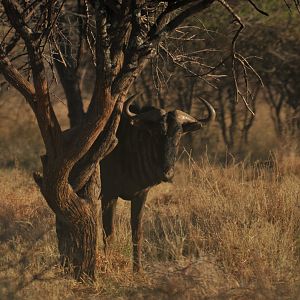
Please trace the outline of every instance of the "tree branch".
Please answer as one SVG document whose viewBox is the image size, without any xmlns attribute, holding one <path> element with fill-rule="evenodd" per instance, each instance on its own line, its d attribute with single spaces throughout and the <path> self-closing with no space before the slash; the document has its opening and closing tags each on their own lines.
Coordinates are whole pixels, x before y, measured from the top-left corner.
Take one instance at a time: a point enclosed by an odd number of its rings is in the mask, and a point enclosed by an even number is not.
<svg viewBox="0 0 300 300">
<path fill-rule="evenodd" d="M 110 114 L 114 106 L 114 102 L 112 102 L 111 95 L 112 67 L 110 48 L 110 40 L 108 36 L 107 29 L 108 24 L 107 21 L 107 14 L 105 6 L 103 0 L 95 0 L 96 20 L 96 77 L 94 89 L 91 101 L 87 113 L 87 118 L 91 120 L 99 118 L 101 116 L 110 117 L 105 115 Z"/>
<path fill-rule="evenodd" d="M 69 181 L 74 190 L 77 191 L 81 189 L 84 185 L 93 172 L 96 164 L 98 164 L 101 159 L 113 150 L 117 143 L 116 133 L 118 126 L 122 110 L 123 105 L 121 101 L 117 101 L 113 112 L 109 120 L 104 129 L 98 137 L 92 146 L 86 154 L 74 167 L 71 172 Z"/>
<path fill-rule="evenodd" d="M 268 16 L 270 15 L 266 12 L 260 9 L 252 0 L 248 0 L 249 3 L 260 13 L 266 16 Z"/>
<path fill-rule="evenodd" d="M 31 70 L 32 70 L 34 86 L 35 90 L 36 108 L 34 112 L 37 118 L 38 122 L 48 155 L 56 155 L 61 149 L 61 130 L 50 101 L 50 98 L 42 56 L 39 50 L 37 36 L 27 25 L 17 8 L 15 1 L 11 0 L 3 0 L 3 5 L 8 18 L 11 24 L 24 41 L 28 52 Z"/>
<path fill-rule="evenodd" d="M 76 127 L 64 133 L 64 142 L 67 160 L 74 165 L 79 160 L 87 153 L 103 130 L 114 108 L 115 103 L 118 97 L 112 97 L 111 92 L 112 70 L 110 54 L 110 41 L 107 32 L 107 25 L 106 11 L 103 0 L 99 0 L 95 2 L 96 18 L 96 77 L 94 89 L 90 104 L 81 127 Z"/>
<path fill-rule="evenodd" d="M 33 85 L 25 79 L 22 75 L 11 63 L 7 57 L 5 57 L 4 51 L 0 51 L 0 72 L 4 75 L 5 79 L 21 93 L 26 99 L 35 112 L 36 106 L 34 102 L 35 96 L 35 91 Z"/>
<path fill-rule="evenodd" d="M 156 54 L 155 47 L 167 34 L 180 25 L 180 23 L 190 16 L 205 9 L 211 5 L 216 0 L 201 0 L 185 9 L 177 15 L 170 21 L 160 29 L 158 25 L 155 26 L 150 29 L 146 38 L 142 44 L 137 43 L 128 48 L 127 53 L 131 52 L 128 59 L 125 63 L 122 69 L 113 82 L 112 93 L 113 96 L 123 92 L 121 90 L 127 90 L 151 57 Z M 181 8 L 193 2 L 188 0 L 183 1 L 178 1 L 169 5 L 166 9 L 157 19 L 158 23 L 162 23 L 162 19 L 168 14 L 179 8 Z M 136 35 L 140 34 L 139 30 L 133 28 L 132 31 Z M 135 37 L 130 37 L 133 42 Z"/>
<path fill-rule="evenodd" d="M 192 15 L 196 13 L 200 12 L 209 7 L 215 0 L 202 0 L 196 4 L 189 7 L 184 10 L 177 15 L 161 29 L 157 31 L 153 30 L 152 33 L 148 35 L 148 39 L 144 42 L 147 43 L 154 43 L 156 44 L 162 39 L 169 33 L 177 27 L 186 19 Z M 170 9 L 170 12 L 174 11 L 174 10 L 187 5 L 190 1 L 183 1 L 174 5 L 174 8 Z M 159 16 L 158 19 L 160 18 Z"/>
</svg>

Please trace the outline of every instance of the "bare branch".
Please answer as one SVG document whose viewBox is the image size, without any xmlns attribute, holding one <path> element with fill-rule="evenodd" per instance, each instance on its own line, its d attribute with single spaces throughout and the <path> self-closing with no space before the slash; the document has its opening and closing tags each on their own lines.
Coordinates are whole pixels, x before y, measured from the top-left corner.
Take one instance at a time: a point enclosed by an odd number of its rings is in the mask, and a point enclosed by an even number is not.
<svg viewBox="0 0 300 300">
<path fill-rule="evenodd" d="M 269 15 L 268 13 L 264 11 L 259 8 L 258 7 L 254 2 L 255 1 L 249 0 L 247 0 L 257 11 L 266 16 L 270 16 Z"/>
<path fill-rule="evenodd" d="M 11 63 L 7 57 L 6 58 L 4 52 L 1 51 L 0 58 L 0 72 L 4 75 L 5 79 L 21 93 L 26 99 L 31 106 L 33 110 L 35 110 L 35 106 L 34 102 L 35 96 L 35 91 L 33 85 L 24 78 L 21 74 Z"/>
<path fill-rule="evenodd" d="M 94 89 L 91 101 L 87 113 L 89 119 L 98 118 L 101 116 L 104 116 L 108 118 L 107 113 L 110 115 L 114 105 L 115 104 L 108 100 L 111 99 L 112 66 L 110 48 L 110 40 L 107 31 L 107 13 L 103 1 L 98 0 L 95 5 L 96 15 L 96 77 Z"/>
<path fill-rule="evenodd" d="M 214 1 L 215 0 L 203 0 L 185 9 L 177 15 L 157 32 L 153 30 L 153 32 L 149 35 L 147 40 L 145 41 L 148 43 L 158 43 L 161 39 L 165 37 L 165 35 L 169 33 L 177 27 L 186 19 L 192 15 L 201 11 L 202 11 L 210 6 Z M 182 7 L 182 5 L 186 6 L 186 4 L 191 1 L 183 1 L 182 0 L 181 5 L 176 6 L 176 8 Z M 174 10 L 172 9 L 171 8 L 170 12 Z"/>
<path fill-rule="evenodd" d="M 39 48 L 36 34 L 27 26 L 14 1 L 10 0 L 3 0 L 3 5 L 8 18 L 11 24 L 24 41 L 28 52 L 33 78 L 36 100 L 36 106 L 34 111 L 38 121 L 42 136 L 44 140 L 47 151 L 50 155 L 55 155 L 60 151 L 61 143 L 61 130 L 50 101 L 50 98 L 42 56 Z"/>
<path fill-rule="evenodd" d="M 235 87 L 235 101 L 238 102 L 238 96 L 241 95 L 238 85 L 238 83 L 236 71 L 236 42 L 239 36 L 239 35 L 244 28 L 244 24 L 242 22 L 240 18 L 233 10 L 229 4 L 224 0 L 218 0 L 229 12 L 233 17 L 234 19 L 240 26 L 236 32 L 233 38 L 231 46 L 232 65 L 231 68 L 233 79 Z M 248 109 L 249 106 L 243 97 L 242 97 Z"/>
</svg>

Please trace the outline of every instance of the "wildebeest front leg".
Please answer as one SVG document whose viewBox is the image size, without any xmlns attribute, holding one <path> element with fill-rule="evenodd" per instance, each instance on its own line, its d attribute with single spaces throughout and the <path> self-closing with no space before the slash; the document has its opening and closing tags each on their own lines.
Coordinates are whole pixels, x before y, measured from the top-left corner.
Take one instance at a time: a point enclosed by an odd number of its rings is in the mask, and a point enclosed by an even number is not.
<svg viewBox="0 0 300 300">
<path fill-rule="evenodd" d="M 133 270 L 134 272 L 138 272 L 142 269 L 141 258 L 142 243 L 143 235 L 142 221 L 143 215 L 143 210 L 147 195 L 147 192 L 142 192 L 136 197 L 132 199 L 131 204 L 131 226 L 132 232 L 133 254 Z"/>
<path fill-rule="evenodd" d="M 102 213 L 103 233 L 103 238 L 105 250 L 106 252 L 109 245 L 112 241 L 114 237 L 114 222 L 116 209 L 117 199 L 115 198 L 108 198 L 102 197 L 101 201 L 102 205 Z"/>
</svg>

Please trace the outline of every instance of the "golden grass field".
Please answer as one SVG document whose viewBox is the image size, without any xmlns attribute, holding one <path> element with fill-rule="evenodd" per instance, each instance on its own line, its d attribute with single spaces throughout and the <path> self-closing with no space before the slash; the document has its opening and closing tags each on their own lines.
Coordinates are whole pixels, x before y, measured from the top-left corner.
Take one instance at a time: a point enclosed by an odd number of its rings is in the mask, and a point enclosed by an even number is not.
<svg viewBox="0 0 300 300">
<path fill-rule="evenodd" d="M 129 203 L 120 200 L 117 211 L 117 234 L 115 242 L 109 254 L 105 257 L 101 241 L 99 251 L 97 281 L 92 285 L 78 283 L 63 273 L 59 266 L 53 213 L 47 206 L 31 177 L 31 171 L 39 166 L 38 157 L 41 151 L 41 143 L 34 122 L 23 110 L 15 120 L 8 119 L 6 125 L 15 122 L 16 126 L 0 126 L 0 278 L 0 299 L 193 299 L 300 299 L 300 158 L 296 155 L 275 155 L 266 163 L 235 163 L 225 166 L 210 163 L 208 158 L 196 163 L 188 157 L 178 164 L 176 176 L 173 184 L 161 184 L 151 190 L 145 210 L 143 255 L 144 273 L 133 276 L 131 269 L 131 236 L 129 222 Z"/>
</svg>

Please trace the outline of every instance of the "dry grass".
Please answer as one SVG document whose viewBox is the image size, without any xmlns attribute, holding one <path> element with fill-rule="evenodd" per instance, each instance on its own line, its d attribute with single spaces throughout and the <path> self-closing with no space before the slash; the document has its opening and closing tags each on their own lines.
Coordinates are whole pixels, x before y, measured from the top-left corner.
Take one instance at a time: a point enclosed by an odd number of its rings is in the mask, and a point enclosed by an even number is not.
<svg viewBox="0 0 300 300">
<path fill-rule="evenodd" d="M 43 143 L 35 120 L 29 106 L 26 104 L 24 99 L 19 96 L 11 96 L 10 101 L 6 101 L 7 99 L 0 98 L 0 168 L 7 168 L 20 167 L 29 170 L 33 170 L 38 168 L 40 164 L 39 157 L 43 151 Z"/>
<path fill-rule="evenodd" d="M 131 271 L 131 249 L 128 202 L 120 201 L 117 212 L 117 236 L 111 252 L 105 257 L 100 244 L 97 280 L 94 285 L 79 284 L 64 274 L 58 264 L 54 218 L 31 178 L 30 170 L 40 167 L 39 158 L 43 148 L 35 122 L 25 106 L 16 106 L 18 98 L 1 108 L 0 139 L 0 299 L 145 299 L 299 299 L 300 288 L 300 165 L 299 150 L 279 152 L 269 160 L 252 164 L 246 162 L 223 167 L 213 165 L 206 161 L 196 164 L 190 160 L 179 166 L 174 184 L 162 184 L 151 190 L 145 211 L 143 258 L 145 270 L 143 274 L 134 277 Z M 271 128 L 263 123 L 254 128 L 252 140 L 257 142 L 248 150 L 259 158 L 267 156 L 274 137 L 271 133 L 269 138 L 261 134 L 261 128 Z"/>
<path fill-rule="evenodd" d="M 242 164 L 230 166 L 224 168 L 213 166 L 206 162 L 201 164 L 190 163 L 189 167 L 183 165 L 179 167 L 175 184 L 164 184 L 152 189 L 145 213 L 144 274 L 134 277 L 131 272 L 131 250 L 128 203 L 121 201 L 118 207 L 117 230 L 117 239 L 110 254 L 105 257 L 101 248 L 98 261 L 98 281 L 92 286 L 79 284 L 64 275 L 59 268 L 55 237 L 54 218 L 28 174 L 17 169 L 0 169 L 0 236 L 1 240 L 0 275 L 0 299 L 40 299 L 46 295 L 47 299 L 109 299 L 113 298 L 126 299 L 266 299 L 296 299 L 300 292 L 300 237 L 300 192 L 299 163 L 294 159 L 293 164 L 274 163 L 270 169 L 246 167 Z"/>
</svg>

